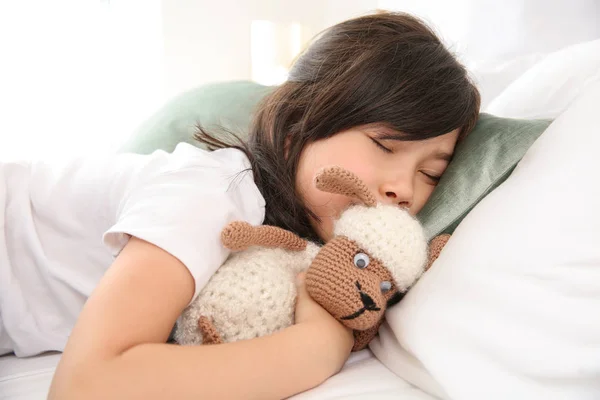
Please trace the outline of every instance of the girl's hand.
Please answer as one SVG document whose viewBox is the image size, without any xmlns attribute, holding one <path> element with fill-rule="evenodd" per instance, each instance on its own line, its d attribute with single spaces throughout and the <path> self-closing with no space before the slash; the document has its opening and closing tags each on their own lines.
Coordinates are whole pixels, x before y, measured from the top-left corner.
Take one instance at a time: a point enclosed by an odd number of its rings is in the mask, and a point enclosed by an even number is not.
<svg viewBox="0 0 600 400">
<path fill-rule="evenodd" d="M 331 346 L 327 349 L 331 351 L 329 357 L 337 370 L 341 369 L 348 358 L 354 344 L 354 339 L 352 330 L 346 327 L 337 320 L 327 311 L 320 305 L 310 297 L 305 286 L 305 273 L 300 273 L 297 278 L 296 282 L 297 290 L 297 299 L 295 313 L 295 321 L 296 325 L 309 325 L 315 327 L 314 331 L 315 335 L 327 336 L 327 339 L 331 340 Z"/>
</svg>

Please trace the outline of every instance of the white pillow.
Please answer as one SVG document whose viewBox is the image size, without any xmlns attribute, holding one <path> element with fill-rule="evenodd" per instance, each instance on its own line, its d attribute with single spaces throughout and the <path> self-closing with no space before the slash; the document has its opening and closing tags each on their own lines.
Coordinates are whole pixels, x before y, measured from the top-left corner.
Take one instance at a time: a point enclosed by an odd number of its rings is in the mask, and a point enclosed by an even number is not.
<svg viewBox="0 0 600 400">
<path fill-rule="evenodd" d="M 471 76 L 480 92 L 481 98 L 481 109 L 485 110 L 489 104 L 509 86 L 513 82 L 529 69 L 545 58 L 548 54 L 540 53 L 533 53 L 508 60 L 492 60 L 475 62 L 471 62 L 468 66 Z"/>
<path fill-rule="evenodd" d="M 582 93 L 594 82 L 600 80 L 600 39 L 570 46 L 549 55 L 528 70 L 513 82 L 483 110 L 488 113 L 503 117 L 516 118 L 555 118 L 562 112 Z"/>
<path fill-rule="evenodd" d="M 377 357 L 398 375 L 430 393 L 457 400 L 529 399 L 600 399 L 600 176 L 600 128 L 598 122 L 600 82 L 591 87 L 558 118 L 532 146 L 508 180 L 477 205 L 456 230 L 435 264 L 420 280 L 401 303 L 387 313 L 387 323 L 370 347 Z"/>
</svg>

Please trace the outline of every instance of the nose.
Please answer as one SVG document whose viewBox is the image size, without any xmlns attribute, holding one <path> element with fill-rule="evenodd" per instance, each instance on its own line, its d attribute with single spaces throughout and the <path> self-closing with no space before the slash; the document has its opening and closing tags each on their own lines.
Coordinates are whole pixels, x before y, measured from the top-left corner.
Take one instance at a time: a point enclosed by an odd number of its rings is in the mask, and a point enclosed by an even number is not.
<svg viewBox="0 0 600 400">
<path fill-rule="evenodd" d="M 386 181 L 380 185 L 380 196 L 385 204 L 395 204 L 409 209 L 412 207 L 414 196 L 414 189 L 412 179 L 399 177 L 395 179 Z"/>
</svg>

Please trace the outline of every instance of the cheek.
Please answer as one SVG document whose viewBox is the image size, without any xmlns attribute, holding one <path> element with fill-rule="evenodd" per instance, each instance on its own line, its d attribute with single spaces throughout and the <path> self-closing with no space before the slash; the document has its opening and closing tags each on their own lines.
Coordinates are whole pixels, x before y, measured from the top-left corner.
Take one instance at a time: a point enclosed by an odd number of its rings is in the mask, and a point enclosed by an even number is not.
<svg viewBox="0 0 600 400">
<path fill-rule="evenodd" d="M 425 183 L 419 183 L 416 190 L 414 195 L 413 204 L 410 211 L 412 215 L 416 215 L 424 206 L 427 202 L 431 196 L 435 188 L 436 187 Z"/>
<path fill-rule="evenodd" d="M 319 148 L 315 153 L 313 160 L 318 167 L 336 165 L 345 169 L 353 173 L 362 179 L 367 185 L 376 172 L 384 167 L 380 153 L 370 147 L 365 147 L 364 140 L 354 140 L 349 142 L 343 142 L 336 146 Z M 332 140 L 337 138 L 336 135 Z"/>
<path fill-rule="evenodd" d="M 371 148 L 364 148 L 364 146 L 358 146 L 355 148 L 347 149 L 343 152 L 336 153 L 336 158 L 334 163 L 352 172 L 364 181 L 367 181 L 383 169 L 389 166 L 383 161 L 384 159 L 381 154 Z"/>
</svg>

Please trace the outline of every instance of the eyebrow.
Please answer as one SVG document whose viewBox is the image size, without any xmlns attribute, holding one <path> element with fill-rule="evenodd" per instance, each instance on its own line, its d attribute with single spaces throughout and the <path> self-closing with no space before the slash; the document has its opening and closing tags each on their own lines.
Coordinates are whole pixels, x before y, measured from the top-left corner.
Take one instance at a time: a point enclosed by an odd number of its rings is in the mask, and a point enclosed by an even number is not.
<svg viewBox="0 0 600 400">
<path fill-rule="evenodd" d="M 370 130 L 377 134 L 377 139 L 386 140 L 405 140 L 405 136 L 403 133 L 395 131 L 393 129 L 383 126 L 373 126 Z"/>
<path fill-rule="evenodd" d="M 449 162 L 452 160 L 453 156 L 454 155 L 443 151 L 439 151 L 441 152 L 436 152 L 433 154 L 433 158 L 443 160 Z"/>
</svg>

